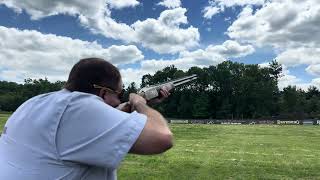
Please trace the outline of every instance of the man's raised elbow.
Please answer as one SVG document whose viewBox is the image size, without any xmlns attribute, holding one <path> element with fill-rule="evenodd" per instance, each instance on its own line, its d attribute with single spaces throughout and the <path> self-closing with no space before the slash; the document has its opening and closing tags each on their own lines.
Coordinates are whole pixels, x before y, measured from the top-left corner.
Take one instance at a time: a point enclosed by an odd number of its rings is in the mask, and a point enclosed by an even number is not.
<svg viewBox="0 0 320 180">
<path fill-rule="evenodd" d="M 168 150 L 173 147 L 173 134 L 171 132 L 167 132 L 169 133 L 164 134 L 162 138 L 162 143 L 161 141 L 162 149 L 161 147 L 162 151 L 163 152 L 164 152 Z"/>
</svg>

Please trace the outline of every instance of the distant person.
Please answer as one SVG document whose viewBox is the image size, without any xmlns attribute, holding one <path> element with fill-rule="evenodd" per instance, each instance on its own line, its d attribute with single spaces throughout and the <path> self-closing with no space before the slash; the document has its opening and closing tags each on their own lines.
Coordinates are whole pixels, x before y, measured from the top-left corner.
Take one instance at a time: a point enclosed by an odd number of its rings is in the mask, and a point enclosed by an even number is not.
<svg viewBox="0 0 320 180">
<path fill-rule="evenodd" d="M 157 154 L 165 151 L 172 147 L 172 134 L 164 118 L 160 113 L 148 106 L 146 100 L 137 94 L 130 94 L 129 98 L 130 112 L 124 112 L 116 108 L 120 103 L 123 86 L 119 70 L 114 66 L 105 60 L 96 58 L 81 59 L 75 64 L 70 73 L 64 89 L 54 92 L 37 96 L 25 102 L 14 112 L 5 125 L 5 130 L 0 139 L 0 180 L 53 180 L 57 179 L 70 180 L 97 180 L 116 179 L 116 170 L 127 153 L 144 154 Z M 159 98 L 154 101 L 158 102 L 168 97 L 169 91 L 162 89 Z"/>
</svg>

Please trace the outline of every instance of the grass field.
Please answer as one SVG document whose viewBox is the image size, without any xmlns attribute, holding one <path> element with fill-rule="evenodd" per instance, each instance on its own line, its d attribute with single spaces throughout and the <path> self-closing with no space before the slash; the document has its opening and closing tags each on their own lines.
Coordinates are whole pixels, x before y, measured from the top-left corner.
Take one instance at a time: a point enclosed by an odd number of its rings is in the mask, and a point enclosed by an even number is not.
<svg viewBox="0 0 320 180">
<path fill-rule="evenodd" d="M 316 126 L 298 126 L 236 125 L 178 125 L 170 125 L 175 135 L 175 144 L 174 148 L 164 154 L 156 156 L 144 156 L 129 155 L 122 164 L 119 173 L 119 179 L 205 179 L 310 179 L 320 179 L 320 127 Z"/>
<path fill-rule="evenodd" d="M 2 132 L 3 127 L 6 121 L 9 117 L 11 114 L 10 113 L 0 112 L 0 132 Z"/>
<path fill-rule="evenodd" d="M 186 179 L 279 179 L 320 179 L 320 126 L 299 126 L 255 125 L 195 125 L 171 124 L 171 128 L 175 136 L 175 144 L 173 148 L 164 154 L 153 156 L 144 156 L 130 155 L 125 158 L 118 171 L 118 179 L 160 179 L 175 179 L 179 180 Z M 0 115 L 1 130 L 8 115 Z"/>
</svg>

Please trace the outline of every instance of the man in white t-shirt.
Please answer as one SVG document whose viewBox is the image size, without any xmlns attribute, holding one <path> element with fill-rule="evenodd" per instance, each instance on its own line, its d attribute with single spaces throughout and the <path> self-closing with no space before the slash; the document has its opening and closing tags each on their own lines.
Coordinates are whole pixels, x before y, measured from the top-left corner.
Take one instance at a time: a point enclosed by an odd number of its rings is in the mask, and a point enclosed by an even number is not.
<svg viewBox="0 0 320 180">
<path fill-rule="evenodd" d="M 0 180 L 51 180 L 55 179 L 78 180 L 95 180 L 116 179 L 116 170 L 120 163 L 127 153 L 144 154 L 157 154 L 165 151 L 172 147 L 172 134 L 165 120 L 161 114 L 148 106 L 146 100 L 137 94 L 130 94 L 129 101 L 130 107 L 127 113 L 116 108 L 120 103 L 120 98 L 122 90 L 122 81 L 118 69 L 107 61 L 96 58 L 87 58 L 79 61 L 72 69 L 64 89 L 59 91 L 37 96 L 23 103 L 12 115 L 7 122 L 0 140 Z M 168 96 L 169 92 L 165 90 L 160 91 L 162 97 L 154 101 L 160 101 Z"/>
</svg>

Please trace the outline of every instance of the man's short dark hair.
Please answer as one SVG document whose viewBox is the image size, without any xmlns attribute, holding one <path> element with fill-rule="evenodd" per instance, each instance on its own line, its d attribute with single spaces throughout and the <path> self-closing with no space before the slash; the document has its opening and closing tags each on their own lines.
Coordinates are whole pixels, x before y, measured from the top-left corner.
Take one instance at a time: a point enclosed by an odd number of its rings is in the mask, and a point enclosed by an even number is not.
<svg viewBox="0 0 320 180">
<path fill-rule="evenodd" d="M 93 88 L 93 84 L 96 84 L 102 86 L 108 87 L 114 90 L 118 89 L 121 76 L 119 70 L 113 65 L 107 61 L 99 58 L 85 58 L 87 59 L 82 59 L 77 63 L 73 67 L 70 72 L 68 80 L 64 87 L 70 91 L 77 91 L 95 94 L 97 94 L 98 90 Z"/>
</svg>

